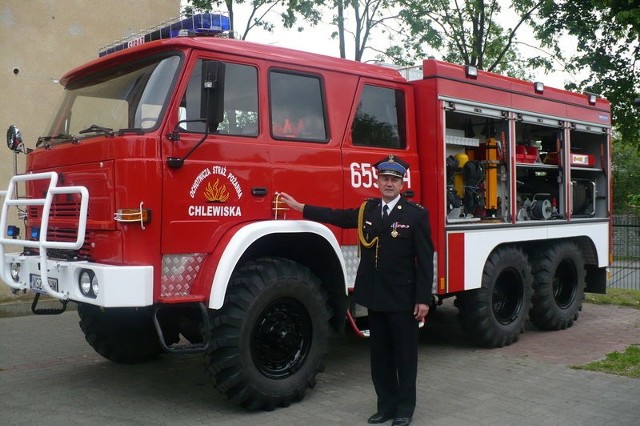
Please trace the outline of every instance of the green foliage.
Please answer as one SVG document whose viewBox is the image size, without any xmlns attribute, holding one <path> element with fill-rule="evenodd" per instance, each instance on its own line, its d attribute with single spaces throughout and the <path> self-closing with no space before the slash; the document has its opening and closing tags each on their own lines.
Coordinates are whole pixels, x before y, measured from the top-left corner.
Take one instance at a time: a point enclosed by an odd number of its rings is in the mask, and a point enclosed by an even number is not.
<svg viewBox="0 0 640 426">
<path fill-rule="evenodd" d="M 616 137 L 613 142 L 612 176 L 613 178 L 613 205 L 614 213 L 619 214 L 638 212 L 634 209 L 640 208 L 640 195 L 637 194 L 640 190 L 637 184 L 640 179 L 640 155 L 638 147 L 627 141 L 624 141 Z"/>
<path fill-rule="evenodd" d="M 640 194 L 629 194 L 627 198 L 628 202 L 626 203 L 631 207 L 635 209 L 640 209 Z"/>
<path fill-rule="evenodd" d="M 592 362 L 592 363 L 582 366 L 573 367 L 573 368 L 591 371 L 596 371 L 634 378 L 640 378 L 640 346 L 636 345 L 632 345 L 623 352 L 614 352 L 606 355 L 605 360 Z"/>
<path fill-rule="evenodd" d="M 612 102 L 613 122 L 622 139 L 636 145 L 640 144 L 640 110 L 632 104 L 640 91 L 640 69 L 637 62 L 640 55 L 640 4 L 626 0 L 546 0 L 540 11 L 540 23 L 535 29 L 537 37 L 544 43 L 551 45 L 557 42 L 562 35 L 569 34 L 577 39 L 577 55 L 569 60 L 568 71 L 575 73 L 586 72 L 588 76 L 581 81 L 566 88 L 573 90 L 582 90 L 603 95 Z"/>
</svg>

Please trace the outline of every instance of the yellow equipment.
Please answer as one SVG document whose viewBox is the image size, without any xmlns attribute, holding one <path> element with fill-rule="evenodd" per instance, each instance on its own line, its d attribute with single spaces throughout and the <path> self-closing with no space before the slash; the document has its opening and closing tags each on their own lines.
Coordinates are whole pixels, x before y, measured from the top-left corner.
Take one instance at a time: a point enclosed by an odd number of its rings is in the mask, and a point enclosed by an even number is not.
<svg viewBox="0 0 640 426">
<path fill-rule="evenodd" d="M 456 165 L 458 166 L 454 174 L 454 188 L 457 195 L 460 199 L 464 199 L 465 191 L 464 180 L 463 169 L 465 165 L 469 160 L 468 154 L 461 153 L 454 156 L 458 164 Z"/>
</svg>

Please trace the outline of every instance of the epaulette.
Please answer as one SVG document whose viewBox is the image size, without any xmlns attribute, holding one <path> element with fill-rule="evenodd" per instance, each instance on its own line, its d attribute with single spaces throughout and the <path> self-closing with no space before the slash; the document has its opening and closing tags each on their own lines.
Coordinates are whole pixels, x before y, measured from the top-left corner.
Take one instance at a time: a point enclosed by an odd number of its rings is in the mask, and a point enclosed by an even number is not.
<svg viewBox="0 0 640 426">
<path fill-rule="evenodd" d="M 425 210 L 425 207 L 420 204 L 407 200 L 407 204 L 416 208 L 423 210 Z"/>
<path fill-rule="evenodd" d="M 380 203 L 381 201 L 381 199 L 379 198 L 372 197 L 364 200 L 364 203 L 375 202 Z"/>
<path fill-rule="evenodd" d="M 367 206 L 367 208 L 373 208 L 374 204 L 370 204 L 370 202 L 378 202 L 379 204 L 380 199 L 372 197 L 364 200 L 361 205 L 363 206 Z"/>
</svg>

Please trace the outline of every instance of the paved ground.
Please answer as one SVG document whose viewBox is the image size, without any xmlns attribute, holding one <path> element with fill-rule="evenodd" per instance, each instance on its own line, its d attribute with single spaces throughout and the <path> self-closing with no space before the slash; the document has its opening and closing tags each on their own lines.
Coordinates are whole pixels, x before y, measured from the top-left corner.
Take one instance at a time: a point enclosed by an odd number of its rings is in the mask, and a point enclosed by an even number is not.
<svg viewBox="0 0 640 426">
<path fill-rule="evenodd" d="M 302 424 L 310 426 L 366 424 L 366 419 L 375 409 L 374 396 L 369 377 L 367 341 L 348 334 L 333 339 L 324 374 L 318 375 L 318 383 L 302 402 L 271 412 L 245 412 L 229 402 L 211 386 L 203 371 L 201 356 L 164 357 L 153 363 L 130 366 L 112 364 L 94 353 L 82 336 L 75 311 L 54 317 L 29 316 L 0 318 L 0 423 L 10 425 L 81 425 L 94 423 L 102 425 L 239 425 L 256 424 L 267 426 Z M 568 367 L 602 358 L 606 353 L 623 350 L 630 344 L 640 344 L 640 310 L 587 304 L 573 328 L 557 332 L 541 332 L 530 328 L 516 344 L 506 348 L 487 350 L 470 346 L 458 327 L 454 309 L 447 306 L 437 312 L 425 329 L 420 347 L 419 400 L 413 424 L 438 426 L 507 425 L 637 425 L 640 412 L 640 380 L 572 369 Z"/>
</svg>

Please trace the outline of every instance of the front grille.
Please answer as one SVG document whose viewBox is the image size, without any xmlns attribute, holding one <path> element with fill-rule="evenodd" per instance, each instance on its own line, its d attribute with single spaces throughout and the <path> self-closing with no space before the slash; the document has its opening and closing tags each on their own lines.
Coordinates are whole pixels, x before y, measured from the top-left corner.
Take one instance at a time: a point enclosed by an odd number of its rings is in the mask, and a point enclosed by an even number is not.
<svg viewBox="0 0 640 426">
<path fill-rule="evenodd" d="M 95 234 L 92 232 L 85 232 L 85 240 L 81 248 L 77 250 L 55 249 L 47 249 L 47 254 L 49 258 L 62 260 L 75 261 L 80 260 L 93 261 L 93 257 L 90 249 L 94 246 Z M 77 237 L 77 230 L 69 229 L 65 229 L 51 228 L 47 234 L 47 241 L 62 242 L 74 242 Z M 39 254 L 39 249 L 30 249 L 27 254 Z"/>
<path fill-rule="evenodd" d="M 52 227 L 51 223 L 57 220 L 63 220 L 68 223 L 71 220 L 77 220 L 80 210 L 80 203 L 72 201 L 60 202 L 69 198 L 65 195 L 61 195 L 55 197 L 50 209 L 49 220 L 50 226 L 47 233 L 47 241 L 58 242 L 75 242 L 77 238 L 77 228 L 64 228 Z M 47 250 L 48 256 L 52 258 L 66 260 L 91 260 L 91 247 L 92 233 L 88 231 L 85 234 L 85 241 L 82 247 L 78 250 L 52 249 Z M 28 219 L 38 221 L 42 219 L 43 206 L 28 206 Z"/>
<path fill-rule="evenodd" d="M 50 219 L 70 219 L 77 218 L 80 210 L 80 203 L 72 202 L 59 203 L 54 201 L 51 206 L 50 213 L 49 215 Z M 28 209 L 28 219 L 39 219 L 42 215 L 42 206 L 30 206 Z"/>
<path fill-rule="evenodd" d="M 77 236 L 77 229 L 63 229 L 51 228 L 47 235 L 47 240 L 52 241 L 72 242 L 76 240 Z M 85 232 L 85 240 L 81 248 L 77 250 L 60 250 L 66 252 L 74 252 L 78 260 L 91 260 L 91 248 L 93 245 L 94 233 L 90 232 Z"/>
</svg>

